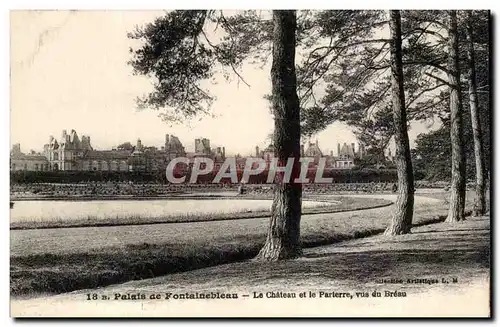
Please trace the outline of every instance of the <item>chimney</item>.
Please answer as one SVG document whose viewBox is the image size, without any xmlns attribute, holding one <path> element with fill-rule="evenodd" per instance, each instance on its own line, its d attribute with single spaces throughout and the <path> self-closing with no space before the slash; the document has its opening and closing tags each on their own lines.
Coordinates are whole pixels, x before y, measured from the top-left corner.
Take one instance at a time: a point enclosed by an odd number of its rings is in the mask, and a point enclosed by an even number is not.
<svg viewBox="0 0 500 327">
<path fill-rule="evenodd" d="M 198 152 L 199 150 L 200 139 L 195 139 L 195 152 Z"/>
<path fill-rule="evenodd" d="M 300 155 L 303 156 L 305 155 L 304 144 L 301 144 L 300 151 Z"/>
<path fill-rule="evenodd" d="M 170 142 L 169 134 L 165 134 L 165 146 L 167 146 Z"/>
<path fill-rule="evenodd" d="M 222 155 L 225 159 L 225 147 L 222 147 Z"/>
<path fill-rule="evenodd" d="M 19 143 L 15 144 L 14 144 L 11 151 L 12 154 L 17 155 L 21 154 L 21 150 L 20 145 Z"/>
<path fill-rule="evenodd" d="M 340 151 L 341 153 L 340 149 L 341 151 L 340 144 L 341 143 L 337 143 L 338 152 L 337 155 L 340 156 Z"/>
<path fill-rule="evenodd" d="M 260 155 L 259 146 L 256 146 L 255 149 L 256 158 L 257 157 L 261 156 Z"/>
</svg>

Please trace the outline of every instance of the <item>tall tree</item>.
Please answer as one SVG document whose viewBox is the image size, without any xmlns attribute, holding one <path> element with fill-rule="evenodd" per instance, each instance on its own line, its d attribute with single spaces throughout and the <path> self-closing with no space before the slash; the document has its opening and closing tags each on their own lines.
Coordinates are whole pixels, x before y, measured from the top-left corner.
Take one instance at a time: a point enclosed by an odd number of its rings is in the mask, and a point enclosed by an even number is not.
<svg viewBox="0 0 500 327">
<path fill-rule="evenodd" d="M 431 104 L 441 127 L 435 131 L 419 135 L 416 141 L 414 168 L 416 163 L 419 171 L 425 173 L 425 179 L 434 180 L 451 180 L 451 156 L 449 93 L 449 87 L 446 87 L 445 91 L 432 98 Z M 474 62 L 476 74 L 477 94 L 477 107 L 482 135 L 484 161 L 486 177 L 490 166 L 490 130 L 491 112 L 489 94 L 489 61 L 490 57 L 489 52 L 489 11 L 473 11 L 472 35 L 474 50 Z M 466 110 L 470 102 L 468 83 L 468 78 L 462 78 L 463 124 L 463 140 L 474 140 L 470 110 Z M 468 70 L 467 48 L 466 33 L 467 22 L 463 14 L 458 16 L 458 26 L 461 69 Z M 466 157 L 466 173 L 467 179 L 475 179 L 476 175 L 474 147 L 474 142 L 464 142 Z M 406 16 L 419 16 L 416 11 L 412 11 Z M 424 52 L 430 54 L 432 48 Z M 446 20 L 440 18 L 444 25 Z M 433 15 L 432 19 L 436 19 L 437 15 Z M 447 52 L 444 47 L 445 53 L 447 58 Z"/>
<path fill-rule="evenodd" d="M 286 163 L 288 158 L 295 158 L 296 163 L 291 176 L 292 183 L 299 174 L 300 140 L 300 113 L 296 87 L 295 57 L 296 38 L 307 31 L 307 26 L 302 27 L 298 32 L 296 11 L 274 11 L 272 22 L 268 19 L 262 19 L 254 12 L 250 11 L 226 17 L 222 11 L 186 10 L 175 10 L 128 35 L 132 38 L 142 42 L 138 49 L 132 50 L 133 58 L 130 63 L 134 69 L 135 73 L 147 76 L 153 81 L 153 89 L 149 94 L 138 101 L 140 106 L 163 111 L 160 116 L 169 121 L 181 121 L 208 113 L 214 99 L 208 90 L 203 88 L 202 82 L 214 78 L 216 73 L 228 75 L 226 69 L 230 68 L 238 76 L 238 80 L 245 81 L 236 69 L 252 54 L 261 65 L 268 52 L 266 45 L 272 44 L 272 107 L 275 120 L 275 130 L 273 136 L 275 155 L 281 164 Z M 265 245 L 258 255 L 259 260 L 279 260 L 294 257 L 300 254 L 300 226 L 302 189 L 300 184 L 282 182 L 277 176 L 269 232 Z M 212 30 L 219 27 L 223 29 L 222 36 L 218 41 L 214 39 L 208 29 Z"/>
<path fill-rule="evenodd" d="M 408 135 L 405 103 L 404 84 L 402 56 L 401 27 L 401 19 L 399 10 L 390 10 L 390 31 L 391 39 L 390 43 L 391 61 L 391 75 L 394 131 L 394 135 L 396 150 L 396 156 L 395 160 L 398 174 L 398 194 L 395 211 L 390 224 L 384 234 L 391 236 L 409 233 L 411 229 L 412 224 L 414 201 L 414 180 L 410 149 Z"/>
<path fill-rule="evenodd" d="M 295 158 L 290 183 L 283 183 L 280 177 L 275 178 L 273 205 L 271 209 L 272 214 L 266 241 L 258 256 L 260 259 L 272 261 L 296 257 L 300 254 L 300 228 L 302 188 L 300 183 L 294 183 L 295 178 L 297 178 L 300 153 L 300 113 L 299 100 L 297 94 L 297 81 L 295 69 L 296 34 L 297 24 L 295 11 L 289 10 L 274 10 L 273 15 L 273 21 L 274 27 L 272 35 L 272 66 L 271 70 L 272 90 L 272 108 L 275 119 L 275 127 L 273 141 L 275 152 L 274 154 L 280 165 L 286 165 L 288 158 Z"/>
<path fill-rule="evenodd" d="M 459 48 L 458 46 L 457 15 L 456 10 L 450 10 L 448 14 L 448 67 L 449 99 L 451 126 L 450 135 L 452 150 L 452 171 L 451 190 L 447 222 L 457 222 L 465 219 L 464 208 L 465 210 L 465 189 L 466 185 L 465 166 L 465 155 L 463 143 L 462 101 L 461 96 L 460 71 L 458 53 Z"/>
<path fill-rule="evenodd" d="M 384 11 L 344 11 L 324 11 L 317 15 L 318 19 L 312 22 L 322 28 L 320 35 L 324 38 L 310 54 L 300 68 L 300 95 L 304 108 L 302 117 L 303 121 L 303 133 L 308 135 L 320 131 L 333 122 L 340 121 L 348 124 L 360 141 L 369 149 L 383 153 L 394 135 L 391 98 L 389 94 L 391 87 L 389 49 L 390 40 L 379 36 L 384 35 L 389 21 Z M 439 33 L 441 28 L 439 20 L 443 16 L 439 12 L 419 11 L 405 11 L 401 14 L 404 33 L 400 36 L 405 45 L 402 55 L 404 73 L 405 105 L 408 121 L 428 119 L 437 113 L 437 102 L 445 102 L 444 97 L 436 97 L 435 93 L 448 84 L 442 79 L 436 79 L 435 73 L 445 71 L 441 66 L 444 58 L 445 37 Z M 429 23 L 428 19 L 437 20 L 436 23 Z M 344 30 L 337 26 L 348 26 Z M 316 85 L 316 94 L 312 89 Z"/>
<path fill-rule="evenodd" d="M 469 98 L 469 103 L 474 144 L 474 148 L 476 175 L 476 194 L 474 215 L 483 215 L 486 210 L 486 199 L 485 201 L 486 181 L 485 161 L 482 138 L 483 140 L 478 104 L 475 60 L 475 56 L 473 32 L 473 18 L 472 11 L 468 11 L 466 20 L 467 54 L 468 76 L 467 75 Z"/>
</svg>

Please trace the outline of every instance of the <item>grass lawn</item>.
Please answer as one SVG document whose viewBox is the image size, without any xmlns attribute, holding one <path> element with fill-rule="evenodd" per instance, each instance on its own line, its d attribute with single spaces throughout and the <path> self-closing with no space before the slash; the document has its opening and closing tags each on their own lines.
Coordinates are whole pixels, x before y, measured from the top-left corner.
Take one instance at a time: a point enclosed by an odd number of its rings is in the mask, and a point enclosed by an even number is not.
<svg viewBox="0 0 500 327">
<path fill-rule="evenodd" d="M 16 296 L 31 296 L 43 293 L 63 293 L 85 288 L 95 288 L 127 281 L 154 277 L 162 275 L 248 259 L 256 255 L 264 243 L 269 220 L 265 218 L 251 219 L 224 220 L 205 222 L 147 225 L 23 230 L 11 231 L 11 295 Z M 391 217 L 393 206 L 352 212 L 304 215 L 301 224 L 301 238 L 304 247 L 313 247 L 372 235 L 383 232 Z M 414 225 L 424 225 L 442 221 L 447 213 L 447 205 L 440 201 L 423 197 L 417 197 L 415 203 Z"/>
</svg>

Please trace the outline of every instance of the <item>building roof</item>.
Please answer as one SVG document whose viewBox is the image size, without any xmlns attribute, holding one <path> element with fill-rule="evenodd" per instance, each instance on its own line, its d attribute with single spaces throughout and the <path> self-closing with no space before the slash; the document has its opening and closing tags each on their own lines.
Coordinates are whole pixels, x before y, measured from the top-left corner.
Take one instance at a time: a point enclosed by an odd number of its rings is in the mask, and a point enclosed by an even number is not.
<svg viewBox="0 0 500 327">
<path fill-rule="evenodd" d="M 48 161 L 46 157 L 42 155 L 27 155 L 21 154 L 23 155 L 15 155 L 11 156 L 11 159 L 18 160 L 38 161 Z"/>
<path fill-rule="evenodd" d="M 110 150 L 102 151 L 93 150 L 91 151 L 87 151 L 84 155 L 84 159 L 99 160 L 124 160 L 128 159 L 131 154 L 131 152 L 124 150 L 114 150 L 108 151 Z"/>
<path fill-rule="evenodd" d="M 264 150 L 264 152 L 274 152 L 275 150 L 275 148 L 273 143 L 269 144 Z"/>
<path fill-rule="evenodd" d="M 322 156 L 323 154 L 317 143 L 309 143 L 309 145 L 306 151 L 305 152 L 305 156 Z"/>
<path fill-rule="evenodd" d="M 354 149 L 351 145 L 344 143 L 340 151 L 340 156 L 347 156 L 354 157 L 355 155 Z"/>
</svg>

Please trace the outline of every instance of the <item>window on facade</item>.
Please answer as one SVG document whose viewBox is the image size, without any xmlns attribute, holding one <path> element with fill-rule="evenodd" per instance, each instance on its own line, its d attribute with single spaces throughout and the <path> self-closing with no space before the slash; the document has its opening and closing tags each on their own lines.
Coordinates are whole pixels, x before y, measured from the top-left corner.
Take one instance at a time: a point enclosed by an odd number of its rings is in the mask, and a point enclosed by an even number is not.
<svg viewBox="0 0 500 327">
<path fill-rule="evenodd" d="M 114 171 L 116 171 L 116 165 L 117 167 L 116 161 L 111 161 L 109 165 L 109 170 Z"/>
</svg>

